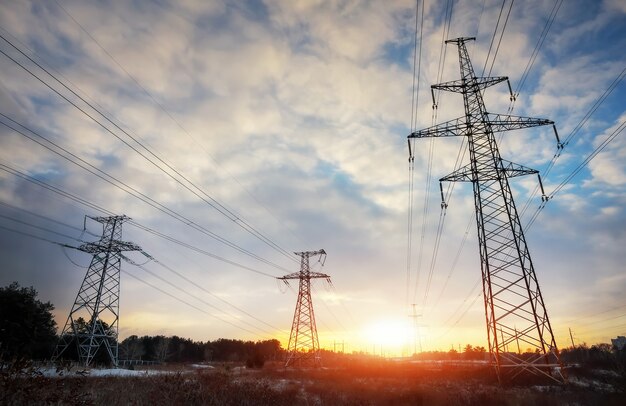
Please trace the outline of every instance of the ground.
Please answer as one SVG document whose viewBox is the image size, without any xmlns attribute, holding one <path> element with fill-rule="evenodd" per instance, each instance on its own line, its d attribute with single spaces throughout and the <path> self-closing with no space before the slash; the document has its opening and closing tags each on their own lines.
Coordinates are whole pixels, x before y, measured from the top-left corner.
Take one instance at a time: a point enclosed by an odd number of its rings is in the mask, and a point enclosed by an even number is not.
<svg viewBox="0 0 626 406">
<path fill-rule="evenodd" d="M 168 365 L 142 370 L 84 370 L 75 368 L 58 371 L 39 367 L 3 372 L 0 389 L 0 404 L 156 405 L 364 405 L 626 405 L 626 395 L 622 377 L 605 371 L 569 371 L 569 383 L 565 385 L 553 385 L 532 383 L 499 385 L 490 368 L 482 366 L 416 365 L 381 362 L 372 364 L 354 364 L 333 368 L 286 370 L 276 363 L 267 363 L 263 369 L 247 369 L 237 364 L 220 364 Z"/>
</svg>

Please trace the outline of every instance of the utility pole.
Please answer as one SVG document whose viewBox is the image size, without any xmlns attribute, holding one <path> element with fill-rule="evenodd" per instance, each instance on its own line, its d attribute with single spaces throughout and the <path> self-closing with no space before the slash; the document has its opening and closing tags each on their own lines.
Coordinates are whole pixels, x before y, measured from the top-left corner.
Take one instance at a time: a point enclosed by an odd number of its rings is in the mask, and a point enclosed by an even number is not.
<svg viewBox="0 0 626 406">
<path fill-rule="evenodd" d="M 320 350 L 311 294 L 311 279 L 323 278 L 330 282 L 330 276 L 326 274 L 310 271 L 309 257 L 320 256 L 320 261 L 325 263 L 326 252 L 322 249 L 317 251 L 297 252 L 295 254 L 301 257 L 301 264 L 299 272 L 290 274 L 277 278 L 287 284 L 289 279 L 295 279 L 299 280 L 299 292 L 295 310 L 287 352 L 288 352 L 285 367 L 294 366 L 310 366 L 317 367 L 321 366 Z"/>
<path fill-rule="evenodd" d="M 512 177 L 539 173 L 534 170 L 501 158 L 494 133 L 504 131 L 547 125 L 553 125 L 558 145 L 561 145 L 552 120 L 488 113 L 484 105 L 482 93 L 487 87 L 506 81 L 508 77 L 476 77 L 465 43 L 476 38 L 457 38 L 445 42 L 458 45 L 461 79 L 431 86 L 435 89 L 459 93 L 463 96 L 465 116 L 412 133 L 407 138 L 416 138 L 462 136 L 467 138 L 470 162 L 439 181 L 462 181 L 471 182 L 473 186 L 488 342 L 493 365 L 500 381 L 513 379 L 520 374 L 526 372 L 547 377 L 559 382 L 564 382 L 558 350 L 517 211 L 508 179 Z M 506 352 L 508 344 L 518 339 L 534 349 L 535 353 L 522 355 Z M 442 200 L 442 210 L 447 206 Z M 517 332 L 515 326 L 521 326 Z"/>
<path fill-rule="evenodd" d="M 82 244 L 78 249 L 92 255 L 92 259 L 61 334 L 52 358 L 53 361 L 60 359 L 72 345 L 76 346 L 80 364 L 85 367 L 91 364 L 97 352 L 104 347 L 113 366 L 118 367 L 118 333 L 121 259 L 123 251 L 141 251 L 140 247 L 134 243 L 122 241 L 122 225 L 129 217 L 123 215 L 106 217 L 88 217 L 103 225 L 102 235 L 99 241 Z"/>
</svg>

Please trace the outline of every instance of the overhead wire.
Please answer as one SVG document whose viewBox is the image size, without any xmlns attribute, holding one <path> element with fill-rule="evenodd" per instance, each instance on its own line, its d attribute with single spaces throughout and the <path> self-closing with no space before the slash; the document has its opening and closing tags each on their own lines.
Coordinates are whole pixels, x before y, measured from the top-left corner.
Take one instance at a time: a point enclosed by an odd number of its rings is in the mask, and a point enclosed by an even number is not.
<svg viewBox="0 0 626 406">
<path fill-rule="evenodd" d="M 121 269 L 121 272 L 130 277 L 158 291 L 167 296 L 192 308 L 198 311 L 215 318 L 225 323 L 252 334 L 257 336 L 257 333 L 244 327 L 236 325 L 197 306 L 179 297 L 174 295 L 155 285 L 143 279 L 138 277 L 127 271 Z"/>
<path fill-rule="evenodd" d="M 177 183 L 224 216 L 252 235 L 291 260 L 297 261 L 293 255 L 279 246 L 270 239 L 262 234 L 239 215 L 230 210 L 185 176 L 179 171 L 166 162 L 137 138 L 124 129 L 103 112 L 72 89 L 55 75 L 32 58 L 16 45 L 0 33 L 0 38 L 73 95 L 80 100 L 119 131 L 124 134 L 149 155 L 146 155 L 97 119 L 91 114 L 64 95 L 31 70 L 1 49 L 0 53 L 2 54 L 70 104 L 103 129 L 115 137 L 140 156 Z M 156 160 L 165 166 L 169 170 L 165 170 Z M 176 176 L 169 172 L 173 172 Z"/>
<path fill-rule="evenodd" d="M 33 177 L 7 165 L 0 162 L 0 169 L 19 178 L 58 194 L 66 198 L 77 202 L 93 210 L 109 215 L 115 215 L 115 213 L 98 205 L 41 180 Z M 128 223 L 149 233 L 166 240 L 198 253 L 245 270 L 265 276 L 274 279 L 276 276 L 256 269 L 225 258 L 221 256 L 212 253 L 188 243 L 182 241 L 132 220 L 131 219 Z"/>
<path fill-rule="evenodd" d="M 482 71 L 480 76 L 484 76 L 489 59 L 491 55 L 491 53 L 493 46 L 497 33 L 501 18 L 503 13 L 506 0 L 503 0 L 502 4 L 493 34 L 491 39 L 490 44 L 485 62 L 483 66 Z"/>
<path fill-rule="evenodd" d="M 626 121 L 622 121 L 619 126 L 588 155 L 562 182 L 557 185 L 547 198 L 542 203 L 532 215 L 526 227 L 528 228 L 532 226 L 541 211 L 545 206 L 548 201 L 552 200 L 557 193 L 558 193 L 590 162 L 611 142 L 626 128 Z"/>
<path fill-rule="evenodd" d="M 197 287 L 206 293 L 228 305 L 238 311 L 253 319 L 278 331 L 279 329 L 265 322 L 257 317 L 229 302 L 219 297 L 163 263 L 152 256 L 144 253 L 148 258 L 168 270 Z M 201 298 L 182 288 L 146 268 L 143 264 L 139 264 L 121 253 L 121 258 L 130 264 L 135 266 L 172 287 L 214 309 L 223 312 L 223 310 Z M 69 261 L 76 266 L 84 268 L 85 267 L 76 263 L 67 255 L 65 248 L 70 248 L 80 250 L 80 248 L 56 241 L 50 239 L 0 225 L 0 229 L 16 233 L 39 240 L 60 246 L 63 250 L 64 254 Z M 42 231 L 69 239 L 83 244 L 88 243 L 80 238 L 65 234 L 21 220 L 0 214 L 1 218 Z M 242 327 L 211 313 L 210 315 L 223 322 L 238 328 Z M 262 329 L 244 320 L 238 321 L 268 334 L 267 330 Z M 69 227 L 74 227 L 58 222 Z M 245 331 L 252 332 L 251 330 L 245 329 Z M 274 333 L 269 333 L 270 336 Z"/>
<path fill-rule="evenodd" d="M 432 284 L 432 280 L 436 266 L 440 244 L 445 223 L 446 211 L 447 204 L 442 201 L 439 218 L 436 230 L 429 268 L 422 301 L 422 314 L 424 314 Z M 446 14 L 447 18 L 442 30 L 442 39 L 438 66 L 437 79 L 438 83 L 442 80 L 446 54 L 445 39 L 450 28 L 452 18 L 453 6 L 453 2 L 449 1 L 446 5 Z M 433 100 L 432 126 L 436 124 L 438 117 L 438 105 L 441 92 L 437 92 L 437 99 L 434 95 L 434 90 L 432 90 Z M 432 157 L 434 145 L 434 140 L 431 136 L 430 142 L 429 157 L 428 182 L 431 182 L 432 174 Z M 463 148 L 463 143 L 456 158 L 458 163 L 460 153 Z M 427 199 L 430 201 L 429 190 L 426 191 Z M 447 192 L 451 193 L 450 187 Z M 427 189 L 431 186 L 427 184 Z"/>
<path fill-rule="evenodd" d="M 187 290 L 182 288 L 147 268 L 143 265 L 135 263 L 124 255 L 120 255 L 125 261 L 149 274 L 164 283 L 170 286 L 188 296 L 219 312 L 224 312 L 224 310 L 216 306 Z M 206 313 L 222 322 L 251 333 L 256 334 L 255 332 L 250 330 L 247 328 L 243 328 L 235 323 L 225 319 L 222 317 L 212 313 Z M 274 334 L 263 328 L 260 328 L 247 321 L 239 319 L 238 321 L 252 328 L 254 328 L 270 336 Z"/>
<path fill-rule="evenodd" d="M 508 22 L 512 9 L 513 8 L 514 0 L 511 0 L 508 12 L 504 22 L 503 27 L 501 31 L 499 41 L 498 39 L 498 44 L 494 53 L 489 71 L 487 75 L 487 76 L 491 76 L 492 70 L 499 51 L 500 47 Z"/>
<path fill-rule="evenodd" d="M 513 112 L 514 105 L 527 80 L 541 48 L 555 20 L 559 10 L 564 0 L 556 0 L 548 18 L 537 41 L 520 79 L 514 91 L 514 96 L 511 101 L 511 104 L 509 108 L 509 112 Z"/>
<path fill-rule="evenodd" d="M 423 258 L 424 245 L 426 228 L 426 219 L 428 218 L 429 204 L 429 197 L 431 178 L 432 162 L 434 143 L 431 141 L 428 152 L 426 182 L 426 191 L 424 199 L 421 230 L 417 258 L 416 274 L 413 292 L 413 303 L 415 303 L 419 286 L 419 283 Z M 420 81 L 421 71 L 421 66 L 423 39 L 424 13 L 424 1 L 422 0 L 420 28 L 420 33 L 419 48 L 417 61 L 417 80 L 415 88 L 415 105 L 412 114 L 415 118 L 413 122 L 416 130 L 419 108 L 419 95 L 421 80 Z M 418 14 L 416 14 L 416 19 L 418 18 Z"/>
<path fill-rule="evenodd" d="M 437 256 L 445 219 L 446 207 L 454 187 L 454 182 L 449 183 L 446 193 L 443 197 L 442 208 L 435 238 L 433 252 L 427 285 L 424 297 L 424 308 L 430 291 L 430 285 L 436 262 Z M 500 32 L 500 37 L 492 58 L 491 66 L 488 75 L 490 75 L 496 59 L 504 33 L 506 29 L 510 14 L 515 0 L 511 0 L 508 12 Z M 506 0 L 504 0 L 501 7 L 500 12 L 483 69 L 483 74 L 486 69 L 497 34 L 504 8 Z M 465 138 L 463 138 L 457 156 L 454 167 L 455 172 L 460 167 L 466 153 L 465 142 Z M 448 284 L 449 279 L 456 266 L 456 259 L 449 272 L 442 289 L 437 299 L 438 304 Z M 470 218 L 459 249 L 455 258 L 458 258 L 467 238 L 468 232 L 472 222 L 472 218 Z M 435 124 L 438 101 L 436 101 L 433 94 L 433 125 Z M 467 309 L 455 324 L 467 313 Z M 443 72 L 443 67 L 439 66 L 439 72 Z"/>
<path fill-rule="evenodd" d="M 560 147 L 551 159 L 542 172 L 544 180 L 548 177 L 556 162 L 561 155 L 562 151 L 567 147 L 578 133 L 585 125 L 587 122 L 610 95 L 623 79 L 626 75 L 626 66 L 596 100 L 576 126 L 572 130 L 563 141 Z M 539 185 L 536 185 L 533 191 L 523 207 L 521 211 L 521 217 L 523 217 L 539 190 Z M 540 205 L 538 210 L 541 211 L 545 206 L 547 202 L 545 198 Z M 531 217 L 537 217 L 536 211 Z"/>
<path fill-rule="evenodd" d="M 409 175 L 408 179 L 409 183 L 408 197 L 407 224 L 407 246 L 406 269 L 405 304 L 408 307 L 411 279 L 412 257 L 413 218 L 414 186 L 414 170 L 415 168 L 413 152 L 415 145 L 415 141 L 413 141 L 413 148 L 411 148 L 411 140 L 409 140 L 409 152 L 408 165 Z M 413 55 L 413 70 L 411 96 L 411 107 L 410 130 L 412 133 L 416 128 L 415 118 L 416 83 L 417 77 L 417 53 L 419 10 L 419 0 L 416 0 L 415 25 Z"/>
<path fill-rule="evenodd" d="M 57 5 L 84 34 L 88 36 L 93 43 L 130 79 L 161 111 L 166 114 L 171 121 L 197 145 L 201 147 L 204 152 L 211 160 L 211 161 L 223 171 L 227 173 L 230 178 L 236 182 L 241 189 L 245 192 L 261 207 L 284 228 L 290 232 L 293 236 L 302 241 L 300 237 L 294 233 L 265 205 L 255 196 L 235 177 L 222 167 L 204 145 L 189 131 L 181 123 L 147 88 L 141 84 L 139 80 L 128 71 L 89 31 L 72 15 L 68 9 L 61 4 L 58 0 L 54 0 Z"/>
<path fill-rule="evenodd" d="M 225 304 L 237 311 L 274 330 L 278 331 L 282 330 L 277 327 L 272 325 L 257 317 L 253 315 L 247 311 L 239 307 L 224 299 L 218 295 L 213 293 L 195 281 L 194 281 L 151 255 L 148 257 L 156 264 L 160 266 L 199 289 L 203 292 Z"/>
<path fill-rule="evenodd" d="M 0 120 L 0 124 L 6 127 L 45 148 L 104 181 L 136 198 L 167 215 L 231 248 L 239 252 L 282 271 L 289 272 L 289 270 L 277 264 L 263 258 L 240 246 L 222 237 L 176 211 L 162 204 L 124 182 L 91 164 L 63 147 L 43 136 L 34 130 L 22 124 L 0 112 L 0 116 L 12 122 L 15 126 Z M 16 127 L 17 125 L 39 139 L 36 139 Z"/>
</svg>

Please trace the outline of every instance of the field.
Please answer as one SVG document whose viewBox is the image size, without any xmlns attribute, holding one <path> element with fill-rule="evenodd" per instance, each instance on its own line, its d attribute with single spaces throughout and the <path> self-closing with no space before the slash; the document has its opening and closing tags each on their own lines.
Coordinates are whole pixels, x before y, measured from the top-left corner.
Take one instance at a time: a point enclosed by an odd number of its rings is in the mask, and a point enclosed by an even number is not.
<svg viewBox="0 0 626 406">
<path fill-rule="evenodd" d="M 624 378 L 606 371 L 569 370 L 570 384 L 563 386 L 553 386 L 533 384 L 499 386 L 491 369 L 485 366 L 450 366 L 438 364 L 402 364 L 387 362 L 348 365 L 343 367 L 302 370 L 283 369 L 277 364 L 268 363 L 261 369 L 247 369 L 240 365 L 232 364 L 162 366 L 144 371 L 132 371 L 133 376 L 125 376 L 122 370 L 111 376 L 99 376 L 95 370 L 85 377 L 72 371 L 64 371 L 64 376 L 42 374 L 40 369 L 2 374 L 0 404 L 143 405 L 165 404 L 182 405 L 192 404 L 213 405 L 551 405 L 558 404 L 581 405 L 626 405 Z"/>
</svg>

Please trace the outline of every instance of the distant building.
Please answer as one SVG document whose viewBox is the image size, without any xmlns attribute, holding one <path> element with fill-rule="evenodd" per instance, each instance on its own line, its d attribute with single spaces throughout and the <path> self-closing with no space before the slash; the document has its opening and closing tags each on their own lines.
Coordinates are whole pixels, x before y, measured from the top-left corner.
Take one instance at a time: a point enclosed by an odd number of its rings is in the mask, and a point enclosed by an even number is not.
<svg viewBox="0 0 626 406">
<path fill-rule="evenodd" d="M 626 348 L 626 337 L 624 336 L 619 336 L 615 339 L 611 339 L 612 344 L 616 349 L 620 351 Z"/>
</svg>

